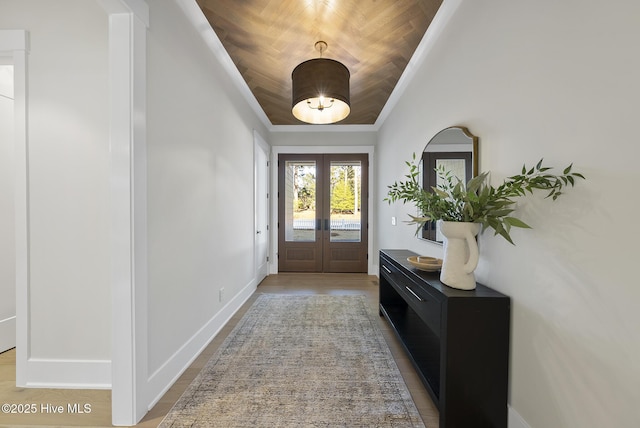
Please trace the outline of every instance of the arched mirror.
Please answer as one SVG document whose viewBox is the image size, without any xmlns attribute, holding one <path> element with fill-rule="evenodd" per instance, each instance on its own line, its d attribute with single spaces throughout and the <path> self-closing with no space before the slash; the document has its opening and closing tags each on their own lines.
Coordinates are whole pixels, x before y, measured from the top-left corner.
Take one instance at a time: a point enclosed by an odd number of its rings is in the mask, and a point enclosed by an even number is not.
<svg viewBox="0 0 640 428">
<path fill-rule="evenodd" d="M 478 138 L 469 132 L 468 128 L 457 126 L 453 126 L 440 131 L 427 143 L 422 155 L 422 172 L 423 188 L 428 190 L 439 185 L 436 169 L 444 167 L 445 171 L 450 171 L 452 175 L 459 178 L 464 184 L 478 174 Z M 418 236 L 423 239 L 441 243 L 443 238 L 437 227 L 435 222 L 427 222 Z"/>
</svg>

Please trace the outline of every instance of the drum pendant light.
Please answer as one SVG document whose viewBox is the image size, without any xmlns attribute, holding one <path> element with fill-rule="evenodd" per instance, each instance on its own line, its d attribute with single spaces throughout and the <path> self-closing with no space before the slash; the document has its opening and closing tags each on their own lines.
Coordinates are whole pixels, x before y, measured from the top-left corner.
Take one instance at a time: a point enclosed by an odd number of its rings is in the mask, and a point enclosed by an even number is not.
<svg viewBox="0 0 640 428">
<path fill-rule="evenodd" d="M 312 59 L 301 63 L 292 71 L 292 113 L 298 119 L 309 124 L 328 124 L 337 122 L 346 118 L 350 112 L 350 90 L 349 85 L 350 73 L 346 66 L 339 62 L 331 59 L 322 58 L 322 52 L 328 47 L 325 41 L 319 41 L 315 44 L 316 50 L 320 51 L 320 58 Z"/>
</svg>

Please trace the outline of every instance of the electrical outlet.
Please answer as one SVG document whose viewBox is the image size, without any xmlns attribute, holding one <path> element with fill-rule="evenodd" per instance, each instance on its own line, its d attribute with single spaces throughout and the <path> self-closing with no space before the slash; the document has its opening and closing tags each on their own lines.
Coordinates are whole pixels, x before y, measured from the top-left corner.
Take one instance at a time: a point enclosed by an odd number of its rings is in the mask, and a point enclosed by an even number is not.
<svg viewBox="0 0 640 428">
<path fill-rule="evenodd" d="M 219 289 L 219 302 L 222 302 L 223 301 L 224 293 L 224 287 L 223 287 Z"/>
<path fill-rule="evenodd" d="M 391 222 L 392 226 L 396 226 L 397 223 L 396 218 L 397 217 L 393 216 L 391 218 Z"/>
</svg>

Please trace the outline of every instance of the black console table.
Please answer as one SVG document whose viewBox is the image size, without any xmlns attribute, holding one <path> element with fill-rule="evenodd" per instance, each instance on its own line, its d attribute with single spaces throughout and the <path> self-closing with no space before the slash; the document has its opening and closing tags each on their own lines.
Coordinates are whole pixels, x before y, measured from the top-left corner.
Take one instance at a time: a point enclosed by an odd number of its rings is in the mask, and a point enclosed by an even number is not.
<svg viewBox="0 0 640 428">
<path fill-rule="evenodd" d="M 406 250 L 380 250 L 379 280 L 380 315 L 387 318 L 440 412 L 440 428 L 458 428 L 507 427 L 508 364 L 510 319 L 510 298 L 479 283 L 475 290 L 467 291 L 450 288 L 439 281 L 439 272 L 424 272 L 413 268 L 406 259 L 417 254 Z"/>
</svg>

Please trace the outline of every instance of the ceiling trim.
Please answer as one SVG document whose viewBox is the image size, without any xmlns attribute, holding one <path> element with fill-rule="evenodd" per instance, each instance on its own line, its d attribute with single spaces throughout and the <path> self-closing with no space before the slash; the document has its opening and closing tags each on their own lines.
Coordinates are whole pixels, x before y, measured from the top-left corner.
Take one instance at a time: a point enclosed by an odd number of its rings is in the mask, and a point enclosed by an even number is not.
<svg viewBox="0 0 640 428">
<path fill-rule="evenodd" d="M 374 132 L 378 130 L 378 128 L 375 124 L 369 125 L 360 125 L 356 124 L 346 125 L 335 124 L 331 125 L 316 125 L 310 124 L 308 125 L 269 125 L 268 127 L 270 132 Z"/>
<path fill-rule="evenodd" d="M 380 113 L 375 123 L 376 130 L 379 130 L 407 88 L 408 84 L 413 80 L 416 75 L 420 65 L 424 62 L 434 46 L 436 42 L 443 33 L 446 26 L 453 15 L 461 4 L 463 0 L 444 0 L 420 42 L 388 99 Z"/>
<path fill-rule="evenodd" d="M 225 49 L 202 11 L 195 0 L 177 0 L 177 4 L 181 7 L 189 21 L 200 34 L 214 56 L 218 59 L 259 119 L 269 132 L 377 132 L 384 123 L 408 86 L 415 76 L 419 67 L 425 60 L 437 40 L 443 32 L 446 25 L 459 7 L 463 0 L 444 0 L 433 19 L 430 25 L 384 106 L 373 125 L 273 125 L 270 121 Z"/>
</svg>

